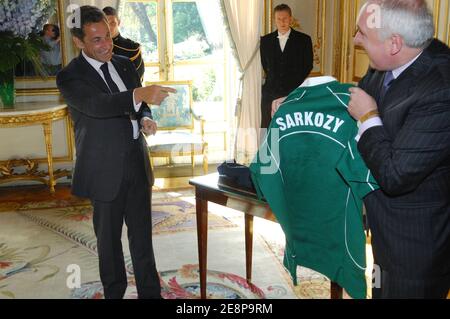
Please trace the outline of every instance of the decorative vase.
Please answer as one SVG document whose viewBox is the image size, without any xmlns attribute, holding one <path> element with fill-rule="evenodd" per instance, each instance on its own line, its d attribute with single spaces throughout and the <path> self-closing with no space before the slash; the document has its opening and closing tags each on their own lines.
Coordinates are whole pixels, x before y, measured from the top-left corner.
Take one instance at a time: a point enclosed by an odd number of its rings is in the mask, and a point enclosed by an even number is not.
<svg viewBox="0 0 450 319">
<path fill-rule="evenodd" d="M 4 71 L 0 71 L 0 99 L 3 106 L 3 108 L 13 108 L 15 103 L 15 75 L 14 68 Z"/>
</svg>

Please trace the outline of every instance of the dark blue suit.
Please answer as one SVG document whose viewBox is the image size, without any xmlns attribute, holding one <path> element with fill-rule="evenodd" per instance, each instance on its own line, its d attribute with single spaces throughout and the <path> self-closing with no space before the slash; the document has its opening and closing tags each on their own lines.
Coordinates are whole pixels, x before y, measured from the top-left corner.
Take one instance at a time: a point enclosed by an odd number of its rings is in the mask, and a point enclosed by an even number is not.
<svg viewBox="0 0 450 319">
<path fill-rule="evenodd" d="M 266 74 L 266 78 L 265 83 L 262 88 L 261 115 L 261 128 L 267 128 L 271 120 L 271 105 L 272 101 L 280 97 L 286 96 L 297 87 L 302 84 L 309 74 L 313 67 L 313 51 L 311 38 L 307 35 L 292 29 L 283 52 L 281 50 L 278 37 L 278 31 L 273 32 L 264 36 L 261 38 L 260 49 L 262 66 Z"/>
<path fill-rule="evenodd" d="M 137 119 L 138 123 L 143 116 L 151 116 L 150 108 L 143 102 L 138 114 L 134 109 L 133 98 L 133 89 L 141 86 L 139 77 L 133 64 L 126 57 L 114 56 L 111 61 L 128 90 L 120 93 L 111 93 L 105 81 L 81 54 L 57 75 L 57 85 L 68 105 L 74 125 L 76 145 L 76 162 L 73 176 L 72 193 L 78 196 L 89 198 L 94 206 L 94 228 L 97 238 L 100 267 L 100 274 L 104 288 L 106 298 L 122 298 L 128 285 L 121 242 L 123 219 L 127 224 L 130 249 L 139 298 L 160 298 L 160 285 L 155 263 L 151 239 L 151 187 L 153 183 L 153 176 L 149 163 L 145 140 L 141 134 L 137 140 L 133 140 L 133 132 L 130 116 Z"/>
<path fill-rule="evenodd" d="M 391 85 L 383 99 L 379 97 L 385 72 L 370 70 L 358 85 L 378 101 L 378 107 L 383 124 L 369 129 L 363 134 L 358 144 L 359 151 L 381 188 L 367 196 L 365 200 L 372 240 L 375 263 L 381 267 L 381 288 L 373 290 L 373 296 L 383 298 L 442 298 L 446 296 L 450 286 L 450 51 L 448 47 L 435 39 L 413 64 L 404 71 Z"/>
</svg>

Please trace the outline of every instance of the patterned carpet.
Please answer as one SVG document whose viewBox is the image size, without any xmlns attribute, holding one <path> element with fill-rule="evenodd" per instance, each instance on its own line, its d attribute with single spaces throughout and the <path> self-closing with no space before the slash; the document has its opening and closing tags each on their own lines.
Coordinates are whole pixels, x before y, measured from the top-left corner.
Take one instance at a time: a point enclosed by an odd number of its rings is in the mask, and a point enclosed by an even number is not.
<svg viewBox="0 0 450 319">
<path fill-rule="evenodd" d="M 95 238 L 92 227 L 92 209 L 88 201 L 72 197 L 67 190 L 60 191 L 52 199 L 39 196 L 25 200 L 16 198 L 0 198 L 0 266 L 0 298 L 102 298 L 103 294 L 98 272 L 98 262 Z M 243 220 L 243 214 L 217 205 L 210 205 L 208 247 L 208 298 L 329 298 L 329 282 L 323 276 L 306 269 L 299 270 L 300 284 L 294 288 L 288 275 L 281 264 L 284 243 L 278 225 L 267 221 L 255 220 L 252 284 L 248 284 L 245 279 L 245 262 Z M 169 192 L 158 191 L 153 193 L 153 240 L 157 265 L 160 275 L 163 297 L 167 299 L 180 298 L 199 298 L 199 285 L 195 209 L 195 201 L 190 188 Z M 123 243 L 129 281 L 126 298 L 137 298 L 125 229 L 124 228 Z"/>
</svg>

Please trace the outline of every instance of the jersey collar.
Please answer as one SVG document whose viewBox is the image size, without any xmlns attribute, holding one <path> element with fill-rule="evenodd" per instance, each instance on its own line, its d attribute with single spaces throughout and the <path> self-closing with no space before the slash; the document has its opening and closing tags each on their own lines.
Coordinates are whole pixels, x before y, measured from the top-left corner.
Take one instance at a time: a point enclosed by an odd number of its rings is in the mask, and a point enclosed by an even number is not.
<svg viewBox="0 0 450 319">
<path fill-rule="evenodd" d="M 334 82 L 338 80 L 331 76 L 320 76 L 318 77 L 311 77 L 306 79 L 300 86 L 301 87 L 308 87 L 315 86 L 331 82 Z"/>
</svg>

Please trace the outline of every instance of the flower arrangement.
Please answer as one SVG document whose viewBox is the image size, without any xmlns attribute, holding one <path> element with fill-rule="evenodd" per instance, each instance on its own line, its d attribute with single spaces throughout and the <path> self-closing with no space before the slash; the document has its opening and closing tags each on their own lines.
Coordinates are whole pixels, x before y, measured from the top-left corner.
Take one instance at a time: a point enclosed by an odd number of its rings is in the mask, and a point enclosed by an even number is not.
<svg viewBox="0 0 450 319">
<path fill-rule="evenodd" d="M 45 50 L 49 47 L 44 43 L 39 35 L 39 32 L 49 17 L 55 9 L 55 0 L 2 0 L 0 3 L 0 72 L 4 72 L 13 69 L 17 64 L 26 59 L 32 62 L 37 72 L 42 75 L 45 75 L 45 71 L 40 61 L 39 56 L 40 50 Z"/>
</svg>

